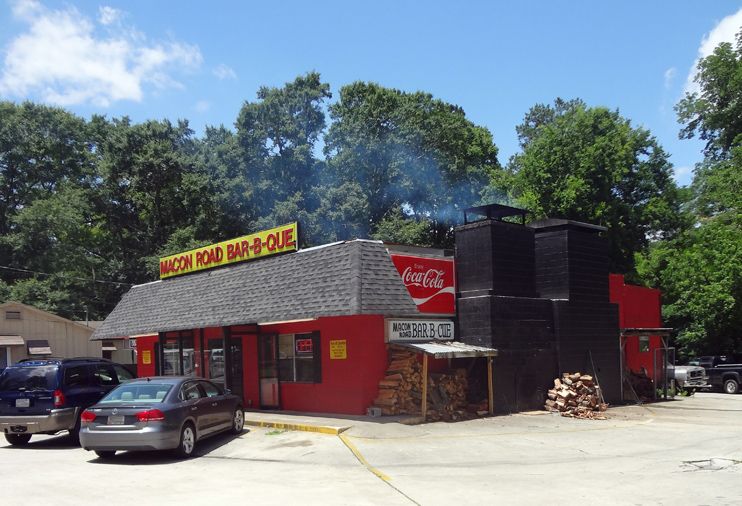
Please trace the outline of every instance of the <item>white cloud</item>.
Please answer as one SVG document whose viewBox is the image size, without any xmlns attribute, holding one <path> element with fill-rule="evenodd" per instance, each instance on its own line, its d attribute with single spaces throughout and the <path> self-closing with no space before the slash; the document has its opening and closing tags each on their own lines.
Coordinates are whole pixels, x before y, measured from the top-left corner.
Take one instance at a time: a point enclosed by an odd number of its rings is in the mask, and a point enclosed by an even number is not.
<svg viewBox="0 0 742 506">
<path fill-rule="evenodd" d="M 198 101 L 195 107 L 198 112 L 203 113 L 207 112 L 210 109 L 211 105 L 209 101 Z"/>
<path fill-rule="evenodd" d="M 674 178 L 676 182 L 681 185 L 688 185 L 692 181 L 693 167 L 675 167 L 674 170 Z"/>
<path fill-rule="evenodd" d="M 0 95 L 34 99 L 36 95 L 43 101 L 65 106 L 77 104 L 90 104 L 103 107 L 120 100 L 142 101 L 144 95 L 143 84 L 148 83 L 160 88 L 183 86 L 171 76 L 171 72 L 197 68 L 203 62 L 199 47 L 177 42 L 148 43 L 145 36 L 131 27 L 121 27 L 124 12 L 107 7 L 100 8 L 98 22 L 109 30 L 107 37 L 98 37 L 95 32 L 96 25 L 73 7 L 68 7 L 65 11 L 48 9 L 34 0 L 17 0 L 13 6 L 13 13 L 16 18 L 29 24 L 29 29 L 11 41 L 7 47 L 0 79 Z"/>
<path fill-rule="evenodd" d="M 677 68 L 674 67 L 667 70 L 664 75 L 665 81 L 665 87 L 668 88 L 670 87 L 673 80 L 677 73 Z"/>
<path fill-rule="evenodd" d="M 118 9 L 112 8 L 107 6 L 103 6 L 99 8 L 99 15 L 98 19 L 100 23 L 107 26 L 113 24 L 118 24 L 120 23 L 123 12 Z"/>
<path fill-rule="evenodd" d="M 220 79 L 234 78 L 235 79 L 237 78 L 236 74 L 234 70 L 224 64 L 220 64 L 218 67 L 213 70 L 214 75 L 215 75 Z"/>
<path fill-rule="evenodd" d="M 724 18 L 715 26 L 713 30 L 703 37 L 698 52 L 698 58 L 694 63 L 688 74 L 683 91 L 685 93 L 691 93 L 700 91 L 698 84 L 694 82 L 697 71 L 697 66 L 700 60 L 712 54 L 714 49 L 722 42 L 726 42 L 735 43 L 735 35 L 739 32 L 742 25 L 742 7 L 737 12 Z"/>
</svg>

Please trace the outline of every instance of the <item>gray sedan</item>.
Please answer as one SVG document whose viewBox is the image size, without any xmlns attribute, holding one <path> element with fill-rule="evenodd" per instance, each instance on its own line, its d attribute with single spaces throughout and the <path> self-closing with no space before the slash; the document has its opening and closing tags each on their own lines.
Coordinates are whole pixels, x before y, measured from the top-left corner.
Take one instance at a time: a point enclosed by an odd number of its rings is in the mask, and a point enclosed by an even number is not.
<svg viewBox="0 0 742 506">
<path fill-rule="evenodd" d="M 136 379 L 118 386 L 101 399 L 97 404 L 84 411 L 81 418 L 80 442 L 83 449 L 95 451 L 100 458 L 110 458 L 119 450 L 156 450 L 173 449 L 178 457 L 186 458 L 192 455 L 196 442 L 209 436 L 228 430 L 235 434 L 242 433 L 244 425 L 244 412 L 241 399 L 207 380 L 198 378 L 168 376 Z"/>
</svg>

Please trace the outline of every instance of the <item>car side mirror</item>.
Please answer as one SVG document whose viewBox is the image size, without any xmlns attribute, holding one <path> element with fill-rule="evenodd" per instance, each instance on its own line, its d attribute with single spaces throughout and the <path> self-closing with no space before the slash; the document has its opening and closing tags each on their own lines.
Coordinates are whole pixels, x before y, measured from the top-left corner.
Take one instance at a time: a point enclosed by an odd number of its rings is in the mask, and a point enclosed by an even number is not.
<svg viewBox="0 0 742 506">
<path fill-rule="evenodd" d="M 224 396 L 225 395 L 229 395 L 231 394 L 231 390 L 227 388 L 223 389 Z"/>
</svg>

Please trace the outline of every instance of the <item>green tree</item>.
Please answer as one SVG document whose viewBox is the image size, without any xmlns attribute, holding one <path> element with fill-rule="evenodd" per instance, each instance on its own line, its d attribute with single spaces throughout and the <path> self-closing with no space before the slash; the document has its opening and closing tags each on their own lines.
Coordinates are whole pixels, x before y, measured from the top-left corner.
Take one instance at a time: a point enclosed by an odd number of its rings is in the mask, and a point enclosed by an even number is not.
<svg viewBox="0 0 742 506">
<path fill-rule="evenodd" d="M 244 102 L 236 121 L 237 136 L 242 152 L 244 176 L 252 185 L 252 201 L 256 209 L 256 215 L 275 225 L 280 225 L 272 216 L 278 205 L 289 200 L 307 203 L 304 195 L 316 181 L 316 171 L 319 162 L 314 155 L 315 146 L 325 128 L 325 115 L 321 104 L 331 97 L 328 84 L 322 82 L 318 72 L 310 72 L 304 76 L 300 76 L 282 88 L 261 87 L 257 94 L 258 102 Z"/>
<path fill-rule="evenodd" d="M 687 94 L 675 107 L 679 122 L 684 125 L 679 138 L 692 138 L 697 135 L 707 142 L 704 149 L 705 161 L 696 167 L 693 185 L 696 211 L 701 218 L 711 216 L 731 210 L 738 214 L 740 207 L 740 201 L 742 161 L 742 31 L 737 36 L 735 45 L 725 42 L 716 47 L 713 53 L 699 62 L 695 80 L 701 91 Z"/>
<path fill-rule="evenodd" d="M 18 231 L 12 223 L 18 213 L 38 200 L 51 197 L 65 187 L 83 187 L 90 182 L 86 177 L 89 169 L 89 148 L 84 139 L 85 121 L 62 109 L 28 102 L 18 105 L 11 102 L 0 102 L 0 256 L 8 263 L 23 263 L 24 259 L 37 253 L 32 250 L 18 251 L 8 247 L 7 239 Z"/>
<path fill-rule="evenodd" d="M 374 83 L 356 82 L 340 89 L 340 100 L 329 107 L 333 121 L 326 138 L 325 153 L 328 158 L 326 180 L 338 187 L 347 183 L 359 184 L 368 205 L 368 212 L 364 220 L 369 233 L 375 233 L 375 229 L 384 219 L 401 208 L 408 217 L 431 222 L 431 242 L 438 245 L 450 245 L 452 240 L 452 226 L 458 220 L 461 210 L 479 202 L 483 191 L 500 166 L 497 160 L 497 149 L 488 130 L 469 121 L 460 107 L 449 104 L 423 92 L 409 93 L 383 87 Z"/>
<path fill-rule="evenodd" d="M 706 222 L 702 226 L 690 229 L 674 240 L 662 241 L 652 244 L 648 254 L 639 258 L 638 269 L 643 278 L 651 285 L 662 289 L 664 325 L 677 330 L 676 344 L 682 357 L 710 354 L 742 352 L 742 241 L 742 230 L 738 221 L 727 216 L 720 216 Z"/>
<path fill-rule="evenodd" d="M 695 80 L 700 85 L 700 93 L 689 93 L 675 106 L 679 122 L 685 125 L 680 134 L 680 138 L 693 138 L 696 134 L 707 143 L 703 152 L 707 157 L 717 160 L 725 159 L 730 153 L 733 147 L 740 146 L 742 130 L 742 31 L 736 35 L 736 45 L 726 42 L 718 45 L 712 54 L 700 60 Z"/>
<path fill-rule="evenodd" d="M 683 356 L 742 352 L 742 257 L 742 238 L 740 208 L 742 185 L 742 34 L 739 33 L 735 44 L 721 43 L 713 53 L 700 61 L 695 79 L 699 86 L 699 92 L 687 94 L 676 106 L 679 123 L 684 125 L 680 133 L 681 138 L 699 137 L 705 141 L 704 161 L 696 166 L 692 187 L 692 209 L 696 223 L 675 240 L 658 242 L 640 259 L 639 271 L 648 283 L 663 290 L 663 312 L 668 324 L 678 331 L 677 343 Z"/>
<path fill-rule="evenodd" d="M 630 121 L 605 107 L 588 108 L 581 100 L 564 101 L 558 98 L 553 105 L 537 105 L 528 112 L 522 125 L 517 128 L 522 152 L 512 157 L 508 167 L 512 177 L 503 181 L 507 183 L 512 197 L 536 216 L 575 220 L 606 226 L 610 243 L 611 271 L 628 275 L 630 280 L 635 280 L 634 254 L 646 250 L 650 240 L 674 236 L 684 225 L 681 209 L 682 195 L 672 179 L 672 167 L 665 152 L 646 129 L 631 127 Z"/>
<path fill-rule="evenodd" d="M 126 282 L 139 283 L 151 280 L 156 273 L 146 270 L 147 258 L 155 255 L 168 241 L 170 236 L 182 229 L 193 230 L 196 239 L 209 235 L 213 228 L 209 220 L 213 219 L 211 212 L 214 208 L 210 183 L 203 164 L 197 163 L 196 155 L 197 149 L 191 142 L 192 132 L 185 120 L 173 125 L 167 120 L 131 125 L 128 117 L 108 122 L 100 117 L 93 117 L 92 122 L 100 176 L 95 187 L 95 226 L 100 232 L 98 239 L 98 253 L 112 269 L 108 274 L 122 276 Z"/>
</svg>

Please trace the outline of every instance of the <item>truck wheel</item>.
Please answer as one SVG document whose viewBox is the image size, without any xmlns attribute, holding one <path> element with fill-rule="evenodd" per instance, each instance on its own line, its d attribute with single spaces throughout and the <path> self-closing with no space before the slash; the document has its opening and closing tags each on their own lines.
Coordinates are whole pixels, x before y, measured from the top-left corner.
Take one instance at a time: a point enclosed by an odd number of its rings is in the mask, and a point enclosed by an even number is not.
<svg viewBox="0 0 742 506">
<path fill-rule="evenodd" d="M 16 446 L 21 446 L 27 444 L 31 438 L 31 434 L 5 434 L 5 438 L 11 445 Z"/>
<path fill-rule="evenodd" d="M 725 381 L 724 386 L 724 391 L 729 394 L 735 394 L 738 392 L 739 386 L 736 380 L 732 379 L 729 379 Z"/>
</svg>

